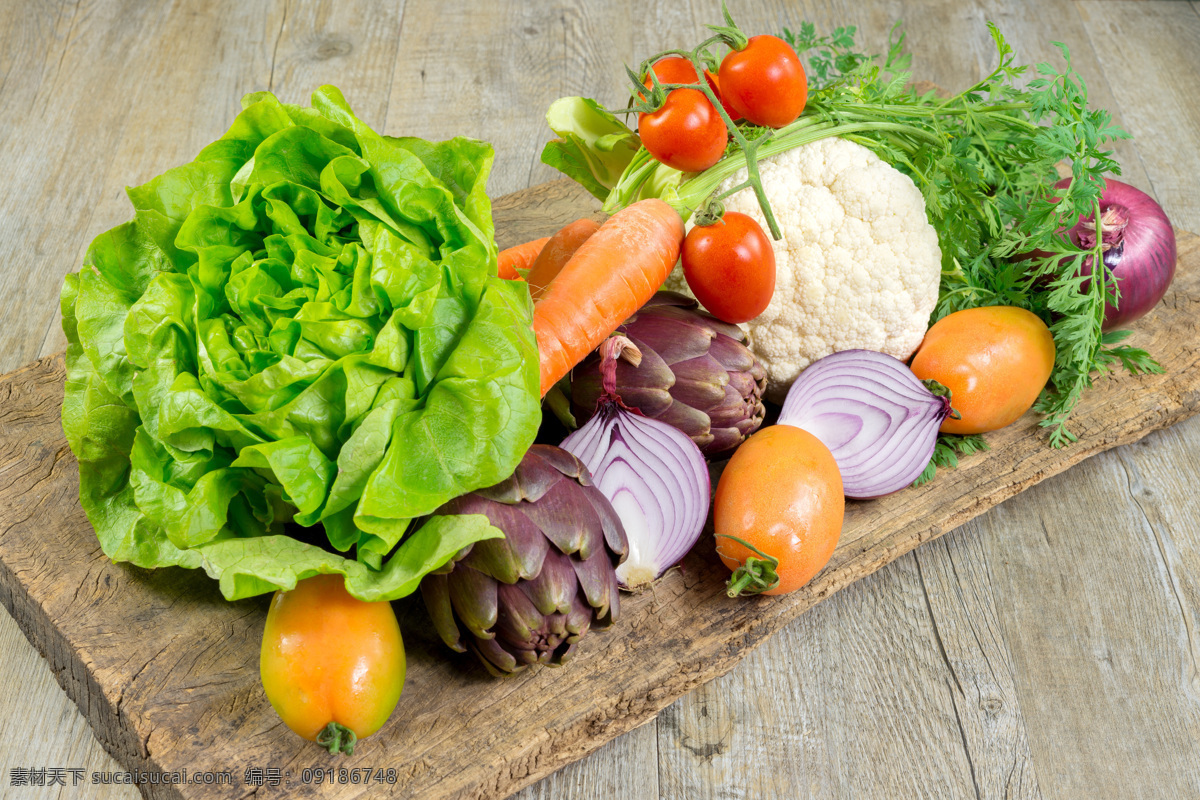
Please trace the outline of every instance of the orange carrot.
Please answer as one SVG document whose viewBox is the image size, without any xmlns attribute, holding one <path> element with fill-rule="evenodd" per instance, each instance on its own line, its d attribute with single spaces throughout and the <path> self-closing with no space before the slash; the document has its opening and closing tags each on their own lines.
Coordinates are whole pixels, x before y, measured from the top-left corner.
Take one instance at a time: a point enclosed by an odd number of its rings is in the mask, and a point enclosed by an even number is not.
<svg viewBox="0 0 1200 800">
<path fill-rule="evenodd" d="M 498 277 L 509 280 L 524 279 L 517 269 L 528 269 L 533 263 L 545 245 L 549 240 L 549 236 L 520 244 L 500 251 L 498 255 Z"/>
<path fill-rule="evenodd" d="M 533 325 L 540 351 L 541 391 L 543 395 L 617 327 L 653 296 L 669 274 L 679 256 L 685 229 L 680 216 L 665 202 L 653 198 L 639 201 L 619 212 L 603 224 L 576 252 L 535 305 Z"/>
<path fill-rule="evenodd" d="M 565 226 L 552 236 L 540 252 L 526 276 L 532 298 L 536 301 L 544 294 L 548 286 L 583 243 L 600 228 L 599 224 L 589 218 L 582 218 Z"/>
</svg>

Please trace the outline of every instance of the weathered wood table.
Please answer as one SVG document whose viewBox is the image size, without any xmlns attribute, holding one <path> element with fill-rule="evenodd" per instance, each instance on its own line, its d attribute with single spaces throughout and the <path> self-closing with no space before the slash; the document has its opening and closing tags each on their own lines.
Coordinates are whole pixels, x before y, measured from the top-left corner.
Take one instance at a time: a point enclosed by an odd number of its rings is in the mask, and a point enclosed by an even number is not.
<svg viewBox="0 0 1200 800">
<path fill-rule="evenodd" d="M 1200 797 L 1200 524 L 1195 519 L 1200 421 L 1194 419 L 1088 461 L 1027 491 L 819 604 L 721 678 L 676 701 L 655 720 L 517 795 L 522 798 L 883 797 Z M 76 268 L 90 238 L 130 215 L 122 190 L 185 160 L 224 130 L 245 92 L 266 88 L 299 103 L 321 82 L 339 85 L 362 118 L 388 133 L 440 138 L 463 133 L 495 143 L 494 197 L 557 177 L 539 162 L 545 107 L 560 94 L 586 94 L 614 104 L 623 96 L 621 63 L 691 41 L 720 16 L 718 3 L 294 3 L 56 4 L 7 1 L 0 17 L 0 160 L 6 190 L 0 197 L 0 374 L 63 348 L 55 302 L 63 274 Z M 734 4 L 733 13 L 748 30 L 854 24 L 870 49 L 883 49 L 893 19 L 904 18 L 917 76 L 957 89 L 990 69 L 993 55 L 984 20 L 995 20 L 1026 62 L 1055 58 L 1051 39 L 1067 43 L 1094 99 L 1136 136 L 1117 147 L 1127 180 L 1156 196 L 1178 228 L 1200 231 L 1200 4 L 1183 2 L 813 2 Z M 11 618 L 0 613 L 0 797 L 134 798 L 135 788 L 91 785 L 92 773 L 121 772 Z M 62 768 L 67 787 L 14 787 L 13 768 Z M 103 603 L 102 593 L 82 593 L 80 603 Z"/>
</svg>

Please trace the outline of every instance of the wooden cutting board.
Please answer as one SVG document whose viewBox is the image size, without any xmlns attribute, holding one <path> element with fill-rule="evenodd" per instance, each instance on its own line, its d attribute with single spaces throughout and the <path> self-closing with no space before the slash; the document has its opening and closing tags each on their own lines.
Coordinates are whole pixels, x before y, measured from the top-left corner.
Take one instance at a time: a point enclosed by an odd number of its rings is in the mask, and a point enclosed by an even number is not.
<svg viewBox="0 0 1200 800">
<path fill-rule="evenodd" d="M 625 598 L 619 624 L 587 635 L 571 664 L 494 680 L 469 657 L 450 653 L 430 631 L 419 602 L 412 598 L 396 603 L 410 661 L 403 698 L 387 726 L 346 758 L 332 757 L 286 730 L 265 700 L 257 676 L 258 648 L 268 597 L 227 603 L 204 573 L 173 568 L 148 571 L 107 561 L 78 503 L 77 465 L 61 433 L 59 415 L 65 366 L 59 354 L 0 378 L 0 598 L 88 719 L 102 744 L 131 771 L 164 772 L 192 780 L 201 770 L 230 774 L 228 784 L 141 784 L 147 798 L 325 797 L 501 798 L 598 748 L 604 742 L 650 719 L 680 695 L 728 671 L 754 647 L 823 598 L 1006 499 L 1098 452 L 1142 437 L 1200 411 L 1200 236 L 1179 232 L 1179 270 L 1169 296 L 1138 325 L 1131 342 L 1149 349 L 1168 371 L 1162 375 L 1115 375 L 1087 394 L 1072 423 L 1081 440 L 1065 451 L 1049 449 L 1032 415 L 987 437 L 993 449 L 964 459 L 958 470 L 942 472 L 931 484 L 873 501 L 849 501 L 841 541 L 829 565 L 806 588 L 785 597 L 730 600 L 722 592 L 727 571 L 717 562 L 709 536 L 651 591 Z M 500 198 L 495 209 L 501 246 L 540 236 L 581 215 L 598 215 L 598 204 L 569 181 L 559 181 Z M 277 787 L 248 781 L 247 770 L 253 770 Z"/>
</svg>

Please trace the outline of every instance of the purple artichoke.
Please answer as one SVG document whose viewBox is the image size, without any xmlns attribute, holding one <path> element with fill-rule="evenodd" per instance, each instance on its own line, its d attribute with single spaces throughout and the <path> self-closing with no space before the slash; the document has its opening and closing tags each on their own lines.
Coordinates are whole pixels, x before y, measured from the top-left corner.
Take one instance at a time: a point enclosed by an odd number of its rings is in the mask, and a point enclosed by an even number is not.
<svg viewBox="0 0 1200 800">
<path fill-rule="evenodd" d="M 565 450 L 546 445 L 533 445 L 512 476 L 499 484 L 464 495 L 441 506 L 433 515 L 482 514 L 506 536 L 477 542 L 461 550 L 447 565 L 423 578 L 420 589 L 436 630 L 448 646 L 460 653 L 472 648 L 492 674 L 513 673 L 533 664 L 560 664 L 568 660 L 580 639 L 592 624 L 607 625 L 618 617 L 619 594 L 615 568 L 624 558 L 628 546 L 623 526 L 606 497 L 593 485 L 585 465 Z"/>
<path fill-rule="evenodd" d="M 765 413 L 762 397 L 766 381 L 766 370 L 747 345 L 748 335 L 738 326 L 726 323 L 699 309 L 696 302 L 678 293 L 660 291 L 617 330 L 635 343 L 643 356 L 637 367 L 623 360 L 617 363 L 616 389 L 623 403 L 647 416 L 671 424 L 690 436 L 707 457 L 733 449 L 761 426 Z M 573 370 L 571 389 L 571 410 L 579 426 L 592 417 L 602 392 L 599 355 L 595 351 Z"/>
</svg>

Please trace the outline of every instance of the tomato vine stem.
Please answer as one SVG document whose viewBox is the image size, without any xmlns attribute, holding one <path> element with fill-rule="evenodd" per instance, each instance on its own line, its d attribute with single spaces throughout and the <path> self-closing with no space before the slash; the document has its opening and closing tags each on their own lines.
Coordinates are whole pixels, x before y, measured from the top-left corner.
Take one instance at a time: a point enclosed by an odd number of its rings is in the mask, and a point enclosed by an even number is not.
<svg viewBox="0 0 1200 800">
<path fill-rule="evenodd" d="M 878 114 L 863 112 L 847 104 L 838 104 L 826 110 L 835 120 L 803 115 L 788 125 L 751 137 L 735 124 L 706 77 L 706 70 L 715 67 L 715 59 L 708 50 L 712 45 L 722 44 L 735 50 L 745 46 L 746 36 L 737 27 L 723 2 L 726 26 L 708 26 L 716 33 L 691 50 L 675 49 L 662 51 L 642 61 L 637 72 L 626 70 L 636 89 L 627 107 L 614 112 L 654 113 L 661 108 L 669 92 L 679 89 L 691 89 L 701 92 L 720 116 L 735 147 L 734 152 L 717 162 L 721 168 L 714 173 L 707 169 L 686 182 L 708 196 L 687 210 L 697 212 L 697 224 L 713 224 L 723 213 L 722 199 L 747 187 L 753 190 L 772 238 L 778 242 L 782 235 L 762 182 L 759 165 L 761 159 L 825 138 L 867 132 L 894 133 L 901 141 L 897 143 L 911 151 L 922 144 L 940 146 L 944 144 L 937 135 L 916 126 L 880 118 Z M 697 76 L 696 83 L 661 83 L 653 69 L 654 64 L 669 56 L 687 58 Z M 620 181 L 630 178 L 632 186 L 639 186 L 649 178 L 659 163 L 648 154 L 644 161 L 635 156 Z M 744 162 L 748 180 L 718 195 L 707 189 L 738 168 L 739 153 Z M 1007 104 L 1004 108 L 1019 109 L 1023 104 Z M 688 206 L 684 199 L 680 191 L 680 205 Z M 644 88 L 647 78 L 651 84 L 648 91 Z"/>
<path fill-rule="evenodd" d="M 643 96 L 644 100 L 632 102 L 625 110 L 643 113 L 655 113 L 665 101 L 668 92 L 678 89 L 692 89 L 702 92 L 723 121 L 730 137 L 745 156 L 749 182 L 759 202 L 773 239 L 779 241 L 782 235 L 764 190 L 759 172 L 757 153 L 759 146 L 773 136 L 774 132 L 749 140 L 731 118 L 710 84 L 704 77 L 708 66 L 702 56 L 708 55 L 708 47 L 714 44 L 725 44 L 733 49 L 740 49 L 735 46 L 740 40 L 740 46 L 745 47 L 746 37 L 736 27 L 725 8 L 726 20 L 730 27 L 711 27 L 718 33 L 691 50 L 668 50 L 658 53 L 642 62 L 639 75 L 627 70 L 636 87 L 634 96 Z M 698 80 L 693 84 L 660 83 L 652 67 L 661 59 L 673 55 L 687 58 L 692 65 Z M 643 95 L 645 78 L 650 78 L 651 86 L 648 95 Z"/>
</svg>

